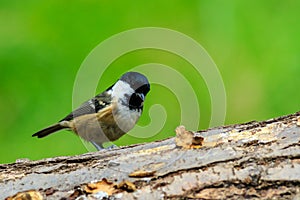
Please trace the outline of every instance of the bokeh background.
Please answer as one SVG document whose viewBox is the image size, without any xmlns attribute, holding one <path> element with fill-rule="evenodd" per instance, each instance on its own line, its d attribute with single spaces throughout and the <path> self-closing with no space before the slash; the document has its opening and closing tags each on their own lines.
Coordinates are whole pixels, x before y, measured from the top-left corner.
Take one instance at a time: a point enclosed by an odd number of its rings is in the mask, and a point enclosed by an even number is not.
<svg viewBox="0 0 300 200">
<path fill-rule="evenodd" d="M 59 120 L 72 110 L 72 91 L 77 72 L 82 62 L 92 49 L 102 41 L 119 32 L 138 27 L 163 27 L 179 31 L 198 41 L 207 51 L 218 66 L 225 85 L 227 98 L 227 112 L 225 124 L 244 122 L 252 120 L 262 120 L 299 111 L 300 57 L 300 11 L 300 1 L 256 1 L 186 0 L 140 2 L 136 1 L 103 1 L 96 0 L 74 1 L 44 1 L 30 0 L 26 1 L 2 0 L 0 4 L 0 152 L 0 163 L 8 163 L 20 158 L 38 159 L 64 155 L 73 155 L 88 152 L 80 139 L 67 131 L 61 132 L 40 140 L 30 137 L 33 133 Z M 126 54 L 115 61 L 107 70 L 99 82 L 96 92 L 100 92 L 110 85 L 124 72 L 140 64 L 153 62 L 166 64 L 175 68 L 188 77 L 197 93 L 201 115 L 199 129 L 208 128 L 210 116 L 210 96 L 204 81 L 198 77 L 193 77 L 189 70 L 191 66 L 183 59 L 170 53 L 157 50 L 143 50 Z M 146 125 L 152 122 L 147 113 L 152 104 L 160 104 L 164 106 L 168 115 L 165 127 L 154 137 L 141 140 L 126 136 L 117 141 L 117 145 L 123 145 L 160 139 L 174 135 L 174 128 L 180 124 L 180 111 L 176 97 L 165 87 L 154 85 L 147 99 L 145 112 L 138 125 Z"/>
</svg>

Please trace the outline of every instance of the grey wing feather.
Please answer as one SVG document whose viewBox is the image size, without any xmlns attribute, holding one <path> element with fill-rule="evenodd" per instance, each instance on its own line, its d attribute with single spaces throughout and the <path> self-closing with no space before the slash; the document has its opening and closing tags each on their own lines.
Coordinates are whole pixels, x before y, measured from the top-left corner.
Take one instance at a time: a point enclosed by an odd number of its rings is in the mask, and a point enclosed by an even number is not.
<svg viewBox="0 0 300 200">
<path fill-rule="evenodd" d="M 79 116 L 88 114 L 97 113 L 97 112 L 105 107 L 110 104 L 111 100 L 111 96 L 106 92 L 104 92 L 85 102 L 78 108 L 61 120 L 59 121 L 69 121 Z"/>
</svg>

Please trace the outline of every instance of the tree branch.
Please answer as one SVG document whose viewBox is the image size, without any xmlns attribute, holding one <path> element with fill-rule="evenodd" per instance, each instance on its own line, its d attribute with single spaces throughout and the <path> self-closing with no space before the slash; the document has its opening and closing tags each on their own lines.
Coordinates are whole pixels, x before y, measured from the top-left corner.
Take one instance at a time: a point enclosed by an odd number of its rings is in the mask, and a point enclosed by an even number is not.
<svg viewBox="0 0 300 200">
<path fill-rule="evenodd" d="M 62 198 L 71 199 L 81 196 L 93 197 L 100 199 L 104 197 L 151 199 L 174 199 L 186 197 L 204 199 L 230 199 L 251 198 L 263 199 L 280 198 L 285 199 L 300 198 L 300 112 L 294 114 L 260 122 L 251 122 L 244 124 L 233 125 L 214 128 L 191 134 L 203 137 L 204 141 L 195 145 L 191 144 L 183 147 L 173 138 L 146 144 L 134 145 L 115 149 L 107 150 L 69 157 L 58 157 L 35 161 L 20 161 L 16 163 L 0 165 L 0 199 L 22 192 L 17 195 L 33 195 L 37 198 L 58 199 Z M 32 190 L 25 192 L 21 191 Z"/>
</svg>

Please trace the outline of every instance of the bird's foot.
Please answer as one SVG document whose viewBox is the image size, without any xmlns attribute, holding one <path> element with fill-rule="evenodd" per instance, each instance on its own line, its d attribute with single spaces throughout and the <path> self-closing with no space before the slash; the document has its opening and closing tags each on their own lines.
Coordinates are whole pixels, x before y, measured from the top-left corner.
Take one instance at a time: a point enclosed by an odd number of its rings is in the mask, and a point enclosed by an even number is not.
<svg viewBox="0 0 300 200">
<path fill-rule="evenodd" d="M 103 151 L 101 150 L 109 149 L 107 150 L 117 148 L 117 146 L 113 144 L 113 145 L 107 147 L 103 147 L 103 144 L 98 144 L 92 141 L 91 142 L 95 147 L 98 151 Z"/>
</svg>

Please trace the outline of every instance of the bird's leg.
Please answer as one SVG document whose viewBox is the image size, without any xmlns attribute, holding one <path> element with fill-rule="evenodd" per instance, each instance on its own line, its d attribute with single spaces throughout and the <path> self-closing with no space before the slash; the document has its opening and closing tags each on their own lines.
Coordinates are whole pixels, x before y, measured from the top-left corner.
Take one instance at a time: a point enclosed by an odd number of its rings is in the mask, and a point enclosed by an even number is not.
<svg viewBox="0 0 300 200">
<path fill-rule="evenodd" d="M 91 142 L 95 147 L 98 151 L 100 151 L 105 149 L 102 144 L 98 144 L 92 141 Z"/>
</svg>

